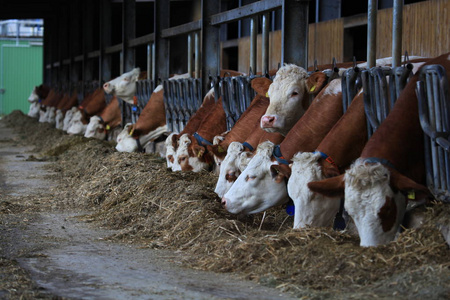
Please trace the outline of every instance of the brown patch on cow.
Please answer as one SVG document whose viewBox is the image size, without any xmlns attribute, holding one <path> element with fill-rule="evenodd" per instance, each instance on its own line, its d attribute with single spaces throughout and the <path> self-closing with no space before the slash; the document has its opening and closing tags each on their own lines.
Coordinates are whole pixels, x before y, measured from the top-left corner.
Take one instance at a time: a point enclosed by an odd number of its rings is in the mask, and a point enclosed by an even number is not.
<svg viewBox="0 0 450 300">
<path fill-rule="evenodd" d="M 385 203 L 378 213 L 378 215 L 381 220 L 381 224 L 384 232 L 388 232 L 394 225 L 397 217 L 397 206 L 393 198 L 389 197 L 386 196 L 386 201 Z"/>
<path fill-rule="evenodd" d="M 213 154 L 218 158 L 220 159 L 224 159 L 227 153 L 227 150 L 223 147 L 220 145 L 207 145 L 206 147 L 207 151 L 212 153 Z"/>
<path fill-rule="evenodd" d="M 237 179 L 237 175 L 236 177 L 235 172 L 229 172 L 231 173 L 227 173 L 225 176 L 225 178 L 228 182 L 232 183 L 236 181 Z"/>
<path fill-rule="evenodd" d="M 290 166 L 283 164 L 279 164 L 281 165 L 271 165 L 270 169 L 272 174 L 272 177 L 281 175 L 287 179 L 289 179 L 291 174 L 291 170 Z"/>
</svg>

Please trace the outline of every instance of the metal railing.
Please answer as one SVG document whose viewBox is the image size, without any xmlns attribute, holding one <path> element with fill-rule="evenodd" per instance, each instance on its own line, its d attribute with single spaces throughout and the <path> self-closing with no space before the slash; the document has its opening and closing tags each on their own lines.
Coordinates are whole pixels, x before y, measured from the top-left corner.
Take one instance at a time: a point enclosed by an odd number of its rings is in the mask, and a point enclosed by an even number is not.
<svg viewBox="0 0 450 300">
<path fill-rule="evenodd" d="M 417 82 L 416 91 L 418 97 L 420 122 L 425 135 L 425 160 L 427 185 L 430 190 L 438 200 L 450 202 L 450 191 L 449 193 L 450 182 L 450 100 L 448 79 L 446 75 L 446 70 L 440 65 L 427 65 L 422 68 L 419 74 L 419 81 Z"/>
</svg>

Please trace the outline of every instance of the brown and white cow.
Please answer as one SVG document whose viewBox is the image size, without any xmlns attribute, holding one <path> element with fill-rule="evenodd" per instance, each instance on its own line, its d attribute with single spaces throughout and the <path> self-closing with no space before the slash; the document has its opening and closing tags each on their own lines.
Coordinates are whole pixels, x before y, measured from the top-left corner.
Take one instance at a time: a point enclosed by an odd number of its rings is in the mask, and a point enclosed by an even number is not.
<svg viewBox="0 0 450 300">
<path fill-rule="evenodd" d="M 68 111 L 77 104 L 78 100 L 77 90 L 74 90 L 72 94 L 73 95 L 66 94 L 66 98 L 64 102 L 57 106 L 55 121 L 56 122 L 55 126 L 58 130 L 59 129 L 63 130 L 64 126 L 64 120 L 66 112 Z"/>
<path fill-rule="evenodd" d="M 136 83 L 141 76 L 142 78 L 140 68 L 135 68 L 128 72 L 124 73 L 120 76 L 103 84 L 104 91 L 108 94 L 113 94 L 124 101 L 130 104 L 134 104 L 134 97 L 136 93 Z"/>
<path fill-rule="evenodd" d="M 30 102 L 30 106 L 28 114 L 28 116 L 35 118 L 39 118 L 40 105 L 41 105 L 42 100 L 46 98 L 48 96 L 50 89 L 49 87 L 43 84 L 34 87 L 32 92 L 27 100 Z"/>
<path fill-rule="evenodd" d="M 270 207 L 285 203 L 288 199 L 285 177 L 280 173 L 273 172 L 271 166 L 281 164 L 289 164 L 295 153 L 302 151 L 314 151 L 324 137 L 342 115 L 342 102 L 341 79 L 334 79 L 318 94 L 306 112 L 289 132 L 281 144 L 277 146 L 269 141 L 259 145 L 256 154 L 251 160 L 246 168 L 222 199 L 222 203 L 229 212 L 237 214 L 241 213 L 250 214 L 264 211 Z"/>
<path fill-rule="evenodd" d="M 367 247 L 385 244 L 395 239 L 397 233 L 405 212 L 408 199 L 420 200 L 425 199 L 430 195 L 425 185 L 424 143 L 423 132 L 419 121 L 417 97 L 415 91 L 415 86 L 419 76 L 415 75 L 410 80 L 397 100 L 395 105 L 391 112 L 366 144 L 360 156 L 356 161 L 343 175 L 307 184 L 312 191 L 331 197 L 341 196 L 345 194 L 345 208 L 355 223 L 360 237 L 360 245 Z M 450 56 L 448 53 L 430 60 L 425 64 L 442 64 L 447 71 L 447 75 L 450 79 Z"/>
<path fill-rule="evenodd" d="M 109 134 L 112 137 L 108 138 L 111 140 L 115 140 L 114 133 L 117 132 L 117 129 L 121 130 L 122 115 L 121 114 L 118 98 L 114 96 L 109 104 L 97 115 L 91 117 L 87 126 L 86 131 L 84 136 L 88 138 L 107 139 Z"/>
</svg>

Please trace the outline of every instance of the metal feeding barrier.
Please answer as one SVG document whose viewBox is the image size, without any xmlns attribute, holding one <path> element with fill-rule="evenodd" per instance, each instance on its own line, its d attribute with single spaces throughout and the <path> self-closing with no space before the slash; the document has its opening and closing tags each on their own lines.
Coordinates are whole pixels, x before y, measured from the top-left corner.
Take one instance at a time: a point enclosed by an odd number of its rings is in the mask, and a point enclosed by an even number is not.
<svg viewBox="0 0 450 300">
<path fill-rule="evenodd" d="M 420 122 L 425 135 L 425 152 L 426 178 L 428 187 L 437 199 L 446 202 L 450 202 L 450 194 L 449 190 L 450 184 L 450 116 L 450 100 L 448 79 L 446 75 L 446 70 L 440 65 L 428 65 L 421 68 L 419 75 L 419 81 L 417 82 L 416 91 L 418 97 Z"/>
<path fill-rule="evenodd" d="M 388 67 L 374 67 L 367 70 L 362 70 L 361 75 L 362 83 L 364 91 L 364 99 L 367 122 L 368 138 L 377 130 L 380 125 L 386 118 L 393 107 L 402 90 L 403 90 L 412 74 L 412 64 L 405 64 L 407 65 L 394 68 Z M 388 76 L 389 78 L 389 85 L 388 82 Z"/>
<path fill-rule="evenodd" d="M 184 128 L 191 117 L 198 109 L 202 103 L 201 82 L 201 78 L 183 78 L 185 79 L 163 80 L 164 96 L 164 101 L 166 116 L 166 122 L 171 132 L 181 132 Z"/>
<path fill-rule="evenodd" d="M 343 113 L 345 113 L 358 92 L 361 88 L 362 84 L 361 79 L 361 69 L 355 66 L 345 71 L 341 76 L 342 95 L 343 107 Z"/>
</svg>

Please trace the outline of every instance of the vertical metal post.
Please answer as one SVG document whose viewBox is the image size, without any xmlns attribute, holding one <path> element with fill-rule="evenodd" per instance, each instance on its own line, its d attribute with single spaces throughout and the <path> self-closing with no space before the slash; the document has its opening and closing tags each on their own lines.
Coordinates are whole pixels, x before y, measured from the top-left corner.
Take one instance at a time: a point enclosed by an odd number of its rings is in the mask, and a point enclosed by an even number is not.
<svg viewBox="0 0 450 300">
<path fill-rule="evenodd" d="M 211 16 L 220 12 L 220 6 L 216 0 L 202 0 L 201 18 L 202 26 L 201 34 L 202 36 L 202 84 L 202 97 L 209 89 L 209 74 L 214 76 L 219 73 L 220 65 L 220 52 L 219 27 L 212 26 L 210 20 Z"/>
<path fill-rule="evenodd" d="M 377 19 L 377 14 L 378 0 L 368 0 L 368 20 L 367 49 L 367 62 L 369 68 L 374 67 L 376 63 L 376 37 L 377 25 L 376 27 Z"/>
<path fill-rule="evenodd" d="M 257 33 L 258 21 L 257 17 L 252 17 L 250 20 L 250 32 L 251 36 L 250 41 L 250 67 L 253 74 L 256 74 L 257 70 L 256 71 L 257 65 Z"/>
<path fill-rule="evenodd" d="M 394 0 L 393 15 L 393 21 L 392 44 L 392 67 L 400 66 L 401 62 L 402 44 L 402 35 L 403 13 L 403 0 Z"/>
<path fill-rule="evenodd" d="M 156 73 L 155 81 L 157 77 L 165 79 L 169 77 L 169 60 L 170 56 L 169 41 L 161 37 L 161 33 L 163 29 L 169 28 L 170 24 L 170 1 L 162 0 L 155 0 L 154 4 L 155 6 L 154 12 L 155 44 L 155 62 L 157 62 L 156 66 L 155 75 Z"/>
<path fill-rule="evenodd" d="M 153 43 L 148 43 L 147 46 L 147 79 L 153 79 L 153 66 L 152 62 L 153 58 L 152 47 Z"/>
<path fill-rule="evenodd" d="M 154 41 L 151 45 L 152 66 L 151 73 L 151 79 L 156 83 L 157 78 L 156 75 L 156 66 L 157 68 L 156 59 L 156 53 L 155 44 Z"/>
<path fill-rule="evenodd" d="M 268 73 L 269 69 L 269 35 L 270 17 L 270 13 L 266 13 L 262 15 L 262 43 L 261 47 L 262 67 L 262 73 L 264 74 Z"/>
<path fill-rule="evenodd" d="M 83 23 L 82 21 L 83 27 L 82 39 L 83 41 L 83 56 L 84 54 L 83 63 L 83 72 L 82 70 L 83 77 L 82 81 L 85 82 L 89 81 L 93 79 L 93 66 L 92 62 L 88 58 L 88 53 L 93 50 L 93 32 L 90 24 L 93 24 L 94 14 L 95 2 L 91 1 L 83 2 L 84 6 L 83 10 L 83 14 L 86 19 Z"/>
<path fill-rule="evenodd" d="M 308 24 L 308 20 L 309 0 L 284 0 L 282 7 L 282 52 L 281 63 L 291 63 L 296 64 L 306 69 L 308 62 L 308 37 L 309 33 Z"/>
<path fill-rule="evenodd" d="M 200 67 L 201 57 L 200 38 L 200 34 L 197 30 L 195 33 L 195 78 L 199 78 L 200 76 Z"/>
<path fill-rule="evenodd" d="M 131 71 L 135 66 L 135 49 L 129 47 L 128 42 L 131 39 L 135 38 L 136 32 L 136 5 L 135 0 L 123 0 L 122 17 L 122 45 L 123 63 L 122 61 L 123 71 L 126 72 Z"/>
<path fill-rule="evenodd" d="M 100 46 L 99 69 L 99 81 L 101 85 L 103 82 L 111 79 L 111 55 L 105 55 L 105 48 L 111 45 L 111 41 L 112 13 L 111 2 L 108 0 L 102 0 L 100 3 Z"/>
<path fill-rule="evenodd" d="M 189 33 L 187 37 L 187 59 L 187 65 L 189 77 L 192 77 L 193 71 L 192 59 L 193 53 L 193 48 L 192 33 Z"/>
</svg>

